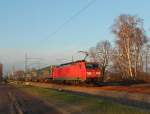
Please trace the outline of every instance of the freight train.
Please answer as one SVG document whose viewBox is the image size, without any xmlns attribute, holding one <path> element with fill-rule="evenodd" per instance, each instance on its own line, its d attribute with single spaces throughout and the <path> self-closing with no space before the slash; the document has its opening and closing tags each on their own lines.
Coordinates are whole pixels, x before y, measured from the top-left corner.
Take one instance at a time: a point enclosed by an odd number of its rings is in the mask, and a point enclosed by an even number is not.
<svg viewBox="0 0 150 114">
<path fill-rule="evenodd" d="M 101 72 L 100 68 L 98 64 L 94 62 L 88 62 L 84 60 L 80 60 L 76 61 L 63 64 L 56 66 L 50 66 L 34 71 L 36 70 L 32 70 L 30 73 L 26 73 L 26 76 L 23 76 L 25 81 L 48 82 L 56 82 L 71 83 L 88 82 L 96 82 L 101 80 L 102 78 Z M 21 77 L 20 79 L 22 79 Z"/>
</svg>

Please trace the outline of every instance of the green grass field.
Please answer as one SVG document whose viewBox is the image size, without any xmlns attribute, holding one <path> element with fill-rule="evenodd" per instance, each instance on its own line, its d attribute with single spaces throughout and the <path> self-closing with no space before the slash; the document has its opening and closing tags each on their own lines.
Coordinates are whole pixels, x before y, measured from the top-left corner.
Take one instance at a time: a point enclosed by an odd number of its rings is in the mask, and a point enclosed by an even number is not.
<svg viewBox="0 0 150 114">
<path fill-rule="evenodd" d="M 100 98 L 96 98 L 93 96 L 83 96 L 71 93 L 67 93 L 67 92 L 53 90 L 41 88 L 34 87 L 28 86 L 23 86 L 19 85 L 21 86 L 15 86 L 18 88 L 28 93 L 39 97 L 43 100 L 50 103 L 53 106 L 65 111 L 66 113 L 73 114 L 150 114 L 150 112 L 149 112 L 139 109 L 116 103 L 105 100 L 101 100 Z"/>
</svg>

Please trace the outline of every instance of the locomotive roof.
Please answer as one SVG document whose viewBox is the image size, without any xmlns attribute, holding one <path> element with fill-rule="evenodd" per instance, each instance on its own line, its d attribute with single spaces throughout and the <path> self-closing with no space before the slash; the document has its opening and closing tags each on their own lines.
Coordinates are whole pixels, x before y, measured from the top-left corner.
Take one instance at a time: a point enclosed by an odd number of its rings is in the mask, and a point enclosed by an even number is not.
<svg viewBox="0 0 150 114">
<path fill-rule="evenodd" d="M 82 62 L 87 62 L 84 60 L 77 60 L 79 61 L 70 62 L 59 65 L 60 66 L 62 66 L 72 64 Z"/>
<path fill-rule="evenodd" d="M 36 70 L 43 70 L 48 69 L 54 66 L 57 66 L 55 65 L 51 65 L 47 66 Z"/>
</svg>

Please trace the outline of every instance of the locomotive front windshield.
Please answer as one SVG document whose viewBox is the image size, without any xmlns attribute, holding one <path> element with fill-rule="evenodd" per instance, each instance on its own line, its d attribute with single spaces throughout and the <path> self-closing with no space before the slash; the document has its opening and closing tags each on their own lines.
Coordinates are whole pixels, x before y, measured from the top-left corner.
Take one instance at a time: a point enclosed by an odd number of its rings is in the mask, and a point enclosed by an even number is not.
<svg viewBox="0 0 150 114">
<path fill-rule="evenodd" d="M 99 67 L 99 65 L 95 63 L 87 63 L 86 66 L 87 69 L 98 69 Z"/>
</svg>

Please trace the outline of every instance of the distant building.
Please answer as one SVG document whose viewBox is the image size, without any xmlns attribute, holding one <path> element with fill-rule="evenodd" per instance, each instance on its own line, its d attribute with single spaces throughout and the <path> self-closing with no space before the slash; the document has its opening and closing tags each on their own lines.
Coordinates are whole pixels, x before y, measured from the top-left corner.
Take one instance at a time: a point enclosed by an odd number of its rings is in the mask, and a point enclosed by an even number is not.
<svg viewBox="0 0 150 114">
<path fill-rule="evenodd" d="M 14 77 L 16 80 L 21 79 L 24 77 L 24 71 L 22 70 L 18 70 L 14 72 Z"/>
</svg>

